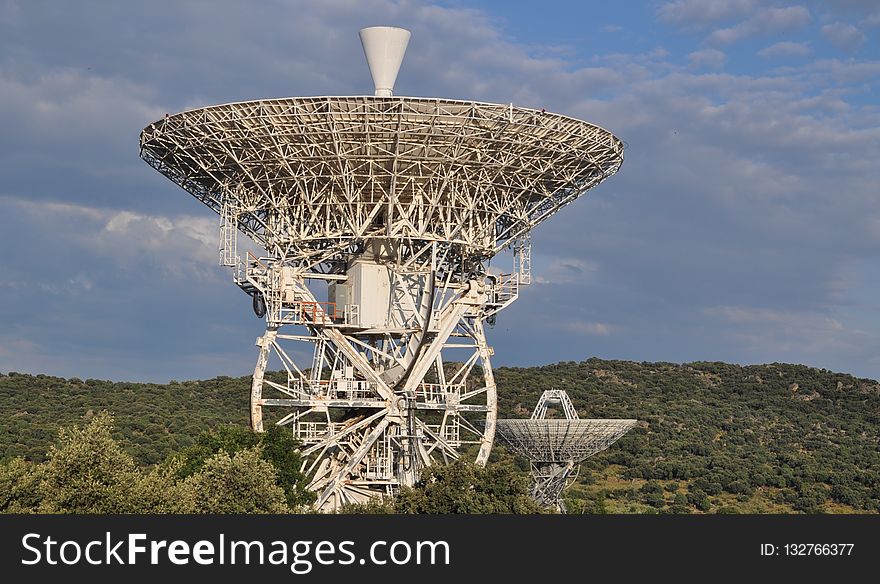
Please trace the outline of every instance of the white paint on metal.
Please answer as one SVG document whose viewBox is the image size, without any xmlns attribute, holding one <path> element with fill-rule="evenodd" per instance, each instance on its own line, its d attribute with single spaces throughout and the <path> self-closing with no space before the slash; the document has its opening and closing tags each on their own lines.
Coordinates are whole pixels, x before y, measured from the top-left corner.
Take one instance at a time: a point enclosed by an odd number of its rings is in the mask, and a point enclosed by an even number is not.
<svg viewBox="0 0 880 584">
<path fill-rule="evenodd" d="M 389 269 L 382 263 L 361 260 L 354 262 L 347 272 L 348 278 L 344 285 L 348 292 L 348 302 L 359 306 L 359 325 L 366 328 L 388 327 L 391 297 Z M 337 299 L 337 308 L 343 308 L 339 304 Z"/>
<path fill-rule="evenodd" d="M 375 86 L 375 96 L 389 97 L 393 95 L 393 89 L 410 37 L 410 31 L 401 28 L 384 26 L 362 28 L 359 33 L 362 45 Z"/>
</svg>

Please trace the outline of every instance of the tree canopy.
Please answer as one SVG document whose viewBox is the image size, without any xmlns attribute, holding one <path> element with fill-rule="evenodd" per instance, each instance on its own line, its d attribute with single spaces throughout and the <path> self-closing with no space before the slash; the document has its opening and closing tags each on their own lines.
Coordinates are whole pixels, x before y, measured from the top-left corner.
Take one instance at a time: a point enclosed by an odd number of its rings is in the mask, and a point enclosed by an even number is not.
<svg viewBox="0 0 880 584">
<path fill-rule="evenodd" d="M 63 428 L 43 463 L 30 462 L 18 457 L 0 464 L 0 511 L 10 513 L 76 513 L 80 514 L 139 513 L 286 513 L 301 509 L 312 500 L 312 494 L 304 491 L 302 474 L 290 466 L 298 462 L 294 444 L 274 432 L 258 436 L 247 430 L 205 433 L 199 440 L 200 448 L 192 448 L 188 454 L 172 456 L 163 463 L 149 467 L 138 466 L 111 435 L 114 420 L 107 412 L 100 412 L 85 425 Z M 288 446 L 293 455 L 271 452 Z"/>
</svg>

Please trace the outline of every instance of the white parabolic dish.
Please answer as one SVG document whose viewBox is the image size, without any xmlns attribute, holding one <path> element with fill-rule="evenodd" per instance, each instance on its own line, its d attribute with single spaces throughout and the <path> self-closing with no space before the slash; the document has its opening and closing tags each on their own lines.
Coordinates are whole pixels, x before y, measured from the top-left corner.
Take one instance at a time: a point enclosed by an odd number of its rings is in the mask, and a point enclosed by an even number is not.
<svg viewBox="0 0 880 584">
<path fill-rule="evenodd" d="M 543 463 L 556 462 L 579 462 L 609 447 L 637 424 L 637 420 L 625 419 L 499 419 L 496 423 L 496 435 L 508 446 L 531 461 Z"/>
<path fill-rule="evenodd" d="M 616 172 L 623 161 L 624 144 L 609 131 L 588 122 L 528 108 L 468 101 L 403 97 L 350 96 L 285 98 L 224 104 L 173 114 L 146 127 L 141 134 L 141 156 L 152 166 L 219 213 L 224 196 L 237 199 L 246 212 L 239 218 L 242 230 L 264 245 L 294 242 L 300 247 L 318 248 L 370 239 L 407 239 L 448 242 L 462 246 L 463 254 L 486 258 Z"/>
</svg>

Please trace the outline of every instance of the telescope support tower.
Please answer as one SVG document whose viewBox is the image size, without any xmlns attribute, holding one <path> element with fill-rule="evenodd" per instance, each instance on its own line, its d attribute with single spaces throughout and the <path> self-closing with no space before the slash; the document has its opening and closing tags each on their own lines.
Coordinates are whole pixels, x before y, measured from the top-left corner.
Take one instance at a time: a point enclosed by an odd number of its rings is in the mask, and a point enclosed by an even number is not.
<svg viewBox="0 0 880 584">
<path fill-rule="evenodd" d="M 266 320 L 250 390 L 250 424 L 259 432 L 270 422 L 289 428 L 301 444 L 305 471 L 323 511 L 394 494 L 402 486 L 414 484 L 425 465 L 464 457 L 482 465 L 488 458 L 496 428 L 496 388 L 484 326 L 518 298 L 521 287 L 531 282 L 530 230 L 617 172 L 623 161 L 624 143 L 607 130 L 589 122 L 535 108 L 452 99 L 396 96 L 393 90 L 410 34 L 396 27 L 370 27 L 360 32 L 374 84 L 374 95 L 291 97 L 220 104 L 167 115 L 142 130 L 140 157 L 220 216 L 220 264 L 232 268 L 235 283 L 249 296 L 255 313 Z M 513 251 L 514 269 L 500 274 L 489 262 L 503 250 Z M 252 243 L 257 253 L 243 251 Z"/>
<path fill-rule="evenodd" d="M 491 364 L 492 350 L 485 339 L 484 320 L 517 299 L 519 273 L 465 280 L 454 269 L 438 273 L 438 262 L 446 262 L 439 244 L 431 243 L 423 261 L 404 265 L 365 254 L 355 257 L 344 274 L 305 272 L 284 260 L 249 256 L 236 283 L 245 291 L 264 299 L 267 330 L 257 341 L 259 351 L 251 389 L 251 424 L 255 431 L 264 431 L 264 409 L 280 410 L 273 423 L 291 428 L 294 437 L 302 443 L 303 467 L 317 496 L 317 508 L 336 509 L 343 505 L 394 494 L 400 486 L 415 484 L 420 469 L 435 461 L 450 462 L 467 453 L 478 465 L 486 462 L 493 442 L 497 401 L 497 392 Z M 319 300 L 313 291 L 322 280 L 328 285 L 330 301 Z M 297 366 L 297 355 L 310 354 L 310 368 Z M 309 334 L 293 334 L 296 327 L 305 327 Z"/>
</svg>

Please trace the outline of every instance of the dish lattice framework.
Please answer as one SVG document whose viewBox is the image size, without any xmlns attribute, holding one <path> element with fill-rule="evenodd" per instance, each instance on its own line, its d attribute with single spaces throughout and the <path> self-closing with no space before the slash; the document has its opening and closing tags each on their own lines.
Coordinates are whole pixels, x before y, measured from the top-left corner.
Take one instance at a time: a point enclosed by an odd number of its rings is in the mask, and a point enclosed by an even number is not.
<svg viewBox="0 0 880 584">
<path fill-rule="evenodd" d="M 530 460 L 538 462 L 580 462 L 609 447 L 635 425 L 636 420 L 596 419 L 580 419 L 576 420 L 554 419 L 534 420 L 498 419 L 497 433 L 510 447 Z"/>
<path fill-rule="evenodd" d="M 417 256 L 431 242 L 454 246 L 457 257 L 484 259 L 493 256 L 506 245 L 617 171 L 623 160 L 623 143 L 610 132 L 593 124 L 569 117 L 511 105 L 441 99 L 361 96 L 270 99 L 217 105 L 169 116 L 145 128 L 140 139 L 143 159 L 220 214 L 227 205 L 240 229 L 274 255 L 317 265 L 377 237 L 401 243 L 401 261 Z"/>
<path fill-rule="evenodd" d="M 623 160 L 623 143 L 606 129 L 566 116 L 510 105 L 444 99 L 372 96 L 336 97 L 330 96 L 257 100 L 212 106 L 167 116 L 143 129 L 140 144 L 143 159 L 220 215 L 220 264 L 232 267 L 235 283 L 253 299 L 254 310 L 266 320 L 251 386 L 250 425 L 260 432 L 266 420 L 289 427 L 300 442 L 310 489 L 317 493 L 316 508 L 328 510 L 394 494 L 401 485 L 413 485 L 423 466 L 468 456 L 478 464 L 485 464 L 494 441 L 497 394 L 484 324 L 517 299 L 522 286 L 531 282 L 530 229 L 617 171 Z M 514 265 L 508 274 L 489 270 L 489 260 L 507 246 L 513 250 Z M 264 248 L 264 255 L 239 254 L 240 231 Z M 327 301 L 316 297 L 318 287 L 326 285 Z M 304 352 L 312 354 L 309 365 L 297 361 Z"/>
<path fill-rule="evenodd" d="M 635 419 L 580 419 L 567 393 L 562 390 L 548 390 L 542 393 L 530 419 L 497 419 L 497 435 L 506 446 L 530 460 L 532 481 L 530 494 L 540 504 L 565 512 L 565 507 L 560 494 L 576 480 L 580 462 L 609 447 L 638 423 Z M 566 418 L 562 419 L 546 419 L 549 406 L 558 405 Z"/>
</svg>

